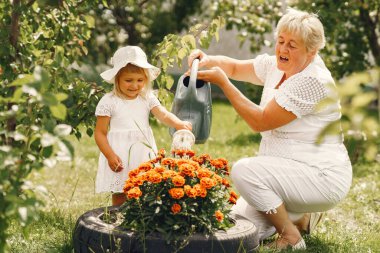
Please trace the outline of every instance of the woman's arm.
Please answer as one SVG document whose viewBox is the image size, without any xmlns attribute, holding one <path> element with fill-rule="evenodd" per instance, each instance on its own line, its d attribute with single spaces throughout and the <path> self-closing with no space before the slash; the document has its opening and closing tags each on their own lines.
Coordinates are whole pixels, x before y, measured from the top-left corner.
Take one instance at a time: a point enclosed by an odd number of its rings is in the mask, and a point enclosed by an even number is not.
<svg viewBox="0 0 380 253">
<path fill-rule="evenodd" d="M 106 116 L 97 116 L 97 118 L 94 137 L 95 137 L 96 144 L 97 144 L 100 150 L 106 158 L 110 167 L 112 171 L 118 172 L 122 170 L 123 169 L 122 165 L 122 161 L 114 152 L 109 144 L 107 137 L 107 134 L 110 121 L 110 117 Z"/>
<path fill-rule="evenodd" d="M 175 115 L 167 110 L 164 106 L 160 105 L 156 106 L 151 109 L 152 114 L 161 122 L 170 127 L 172 127 L 176 129 L 177 130 L 183 129 L 192 130 L 192 126 L 190 122 L 181 120 Z"/>
<path fill-rule="evenodd" d="M 199 68 L 205 67 L 206 68 L 218 67 L 222 69 L 226 74 L 230 78 L 238 81 L 242 81 L 262 85 L 261 80 L 257 76 L 254 69 L 253 61 L 252 59 L 248 60 L 240 60 L 232 58 L 225 56 L 211 56 L 206 54 L 200 50 L 197 49 L 192 52 L 188 58 L 188 64 L 191 68 L 192 63 L 194 59 L 199 58 L 200 60 L 199 64 Z"/>
<path fill-rule="evenodd" d="M 214 67 L 209 70 L 198 71 L 198 78 L 218 85 L 223 91 L 225 95 L 231 103 L 234 108 L 237 112 L 247 123 L 254 131 L 261 132 L 277 128 L 286 124 L 296 119 L 296 115 L 286 110 L 277 104 L 277 102 L 273 99 L 269 102 L 265 108 L 262 108 L 251 101 L 242 94 L 229 80 L 227 76 L 221 68 L 217 67 Z"/>
</svg>

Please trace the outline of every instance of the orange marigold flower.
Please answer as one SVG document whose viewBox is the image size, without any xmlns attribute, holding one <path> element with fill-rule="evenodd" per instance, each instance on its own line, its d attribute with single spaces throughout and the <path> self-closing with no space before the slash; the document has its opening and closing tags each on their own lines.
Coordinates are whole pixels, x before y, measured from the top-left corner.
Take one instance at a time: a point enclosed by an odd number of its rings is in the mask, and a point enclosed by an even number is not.
<svg viewBox="0 0 380 253">
<path fill-rule="evenodd" d="M 225 178 L 222 179 L 222 184 L 227 187 L 230 187 L 230 182 Z"/>
<path fill-rule="evenodd" d="M 203 154 L 200 156 L 200 160 L 201 159 L 205 162 L 210 160 L 211 158 L 209 154 Z"/>
<path fill-rule="evenodd" d="M 173 154 L 177 156 L 183 157 L 184 156 L 193 157 L 195 154 L 196 153 L 192 150 L 182 149 L 178 149 L 180 150 L 173 150 L 172 153 Z"/>
<path fill-rule="evenodd" d="M 165 166 L 166 165 L 170 167 L 174 167 L 176 163 L 174 159 L 170 158 L 163 158 L 161 161 L 161 165 Z"/>
<path fill-rule="evenodd" d="M 199 196 L 203 198 L 207 196 L 207 189 L 203 187 L 199 184 L 195 184 L 193 188 L 194 189 L 196 190 L 197 194 L 197 196 Z"/>
<path fill-rule="evenodd" d="M 222 222 L 224 218 L 224 216 L 222 212 L 218 210 L 215 212 L 215 216 L 217 220 L 217 221 Z"/>
<path fill-rule="evenodd" d="M 233 204 L 236 204 L 237 199 L 232 196 L 229 197 L 229 202 Z"/>
<path fill-rule="evenodd" d="M 130 182 L 126 182 L 123 188 L 123 192 L 126 194 L 130 189 L 134 187 L 134 184 Z"/>
<path fill-rule="evenodd" d="M 214 159 L 210 161 L 210 164 L 217 169 L 221 169 L 225 167 L 224 163 L 219 159 Z"/>
<path fill-rule="evenodd" d="M 175 199 L 180 199 L 184 196 L 184 192 L 183 188 L 171 188 L 170 190 L 169 188 L 169 193 L 172 198 Z"/>
<path fill-rule="evenodd" d="M 196 198 L 198 194 L 197 195 L 197 190 L 188 185 L 185 185 L 184 190 L 186 195 L 190 198 Z"/>
<path fill-rule="evenodd" d="M 159 166 L 154 169 L 157 173 L 162 173 L 167 169 L 163 168 L 165 167 Z"/>
<path fill-rule="evenodd" d="M 176 214 L 180 212 L 181 210 L 181 206 L 178 204 L 176 203 L 172 205 L 171 210 L 173 214 Z"/>
<path fill-rule="evenodd" d="M 134 187 L 128 191 L 127 194 L 127 198 L 131 199 L 133 198 L 138 199 L 142 194 L 142 193 L 139 187 Z"/>
<path fill-rule="evenodd" d="M 198 178 L 209 177 L 214 174 L 213 173 L 213 172 L 206 168 L 199 168 L 201 169 L 197 170 L 197 176 Z"/>
<path fill-rule="evenodd" d="M 144 175 L 140 175 L 142 176 L 136 176 L 138 177 L 131 178 L 131 181 L 134 186 L 140 186 L 145 182 Z"/>
<path fill-rule="evenodd" d="M 224 179 L 220 176 L 216 174 L 214 174 L 213 176 L 213 180 L 214 178 L 218 184 L 219 182 L 221 184 L 223 180 Z"/>
<path fill-rule="evenodd" d="M 230 196 L 231 196 L 237 199 L 238 197 L 238 195 L 235 191 L 231 190 L 230 192 Z"/>
<path fill-rule="evenodd" d="M 160 173 L 155 172 L 157 171 L 152 170 L 148 172 L 147 173 L 147 179 L 149 182 L 156 183 L 160 183 L 162 180 L 163 179 Z"/>
<path fill-rule="evenodd" d="M 165 157 L 166 153 L 165 149 L 161 148 L 158 152 L 158 154 L 157 155 L 163 158 Z"/>
<path fill-rule="evenodd" d="M 130 171 L 129 171 L 128 175 L 130 179 L 131 178 L 136 177 L 140 172 L 139 168 L 135 169 L 134 169 Z"/>
<path fill-rule="evenodd" d="M 183 186 L 185 184 L 185 180 L 184 177 L 181 176 L 181 175 L 177 175 L 173 177 L 172 176 L 172 181 L 175 186 L 180 187 L 178 186 Z"/>
<path fill-rule="evenodd" d="M 137 168 L 141 171 L 148 171 L 152 169 L 153 167 L 153 166 L 150 162 L 147 162 L 140 164 L 141 165 Z"/>
<path fill-rule="evenodd" d="M 179 172 L 183 175 L 189 176 L 190 177 L 194 177 L 195 175 L 195 169 L 193 165 L 185 163 L 184 163 L 180 165 L 179 166 Z"/>
<path fill-rule="evenodd" d="M 168 180 L 166 179 L 171 178 L 177 175 L 177 172 L 170 170 L 165 170 L 162 174 L 163 180 Z"/>
<path fill-rule="evenodd" d="M 212 187 L 216 185 L 216 184 L 215 180 L 210 178 L 204 177 L 200 179 L 200 185 L 205 188 L 207 189 L 211 189 Z"/>
</svg>

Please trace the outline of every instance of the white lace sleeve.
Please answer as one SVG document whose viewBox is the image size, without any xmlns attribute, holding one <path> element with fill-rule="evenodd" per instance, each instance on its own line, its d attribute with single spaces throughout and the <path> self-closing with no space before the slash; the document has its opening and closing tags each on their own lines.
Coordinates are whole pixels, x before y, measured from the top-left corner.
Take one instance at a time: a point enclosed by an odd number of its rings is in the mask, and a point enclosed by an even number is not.
<svg viewBox="0 0 380 253">
<path fill-rule="evenodd" d="M 155 107 L 161 105 L 160 101 L 158 99 L 153 93 L 154 92 L 149 92 L 147 96 L 148 105 L 149 109 L 150 110 Z"/>
<path fill-rule="evenodd" d="M 256 57 L 253 62 L 254 68 L 255 73 L 260 80 L 264 83 L 265 83 L 267 75 L 269 74 L 269 70 L 275 62 L 275 57 L 267 54 L 263 54 Z"/>
<path fill-rule="evenodd" d="M 107 94 L 101 98 L 96 108 L 95 113 L 96 116 L 107 116 L 111 117 L 113 112 L 114 106 L 114 104 L 110 94 Z"/>
<path fill-rule="evenodd" d="M 305 115 L 312 113 L 315 109 L 316 105 L 323 99 L 327 96 L 327 91 L 325 85 L 316 78 L 308 76 L 298 76 L 288 80 L 282 84 L 278 92 L 275 96 L 275 100 L 279 105 L 287 110 L 292 112 L 299 118 Z"/>
</svg>

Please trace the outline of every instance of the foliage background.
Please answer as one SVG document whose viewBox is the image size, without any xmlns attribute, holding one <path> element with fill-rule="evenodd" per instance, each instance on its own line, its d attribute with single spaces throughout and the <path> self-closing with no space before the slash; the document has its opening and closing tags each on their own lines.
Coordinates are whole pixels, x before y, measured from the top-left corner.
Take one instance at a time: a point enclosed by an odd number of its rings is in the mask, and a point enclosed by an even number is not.
<svg viewBox="0 0 380 253">
<path fill-rule="evenodd" d="M 43 219 L 45 214 L 40 212 L 44 202 L 36 199 L 36 193 L 45 191 L 44 187 L 35 186 L 28 178 L 30 174 L 49 167 L 56 167 L 59 161 L 75 158 L 74 139 L 67 135 L 72 134 L 78 139 L 86 135 L 92 136 L 94 121 L 93 112 L 99 98 L 112 87 L 103 85 L 95 75 L 105 68 L 107 60 L 116 48 L 127 43 L 141 45 L 149 54 L 150 58 L 163 69 L 163 74 L 155 84 L 159 91 L 160 99 L 169 107 L 173 95 L 169 91 L 174 82 L 168 71 L 172 66 L 180 64 L 192 48 L 200 46 L 207 48 L 211 42 L 217 41 L 219 29 L 225 25 L 226 29 L 238 29 L 241 42 L 248 41 L 253 52 L 257 52 L 263 46 L 271 46 L 271 42 L 265 39 L 285 8 L 285 1 L 222 0 L 218 1 L 152 0 L 136 0 L 120 1 L 114 0 L 92 1 L 70 0 L 32 0 L 26 1 L 14 0 L 0 2 L 0 170 L 0 252 L 5 251 L 6 241 L 10 234 L 9 229 L 11 221 L 25 228 L 34 220 Z M 380 0 L 346 1 L 300 1 L 287 1 L 289 5 L 316 12 L 320 15 L 326 28 L 327 46 L 321 53 L 336 79 L 341 81 L 344 109 L 343 126 L 348 138 L 346 143 L 353 152 L 353 161 L 364 162 L 368 159 L 375 159 L 378 152 L 379 114 L 379 72 L 375 67 L 380 65 L 379 54 Z M 365 71 L 350 77 L 346 76 L 357 71 Z M 214 153 L 229 151 L 215 148 Z M 261 93 L 256 91 L 252 99 L 256 99 Z M 245 149 L 243 144 L 235 149 Z M 72 169 L 78 165 L 71 163 Z M 245 138 L 243 131 L 241 137 Z"/>
</svg>

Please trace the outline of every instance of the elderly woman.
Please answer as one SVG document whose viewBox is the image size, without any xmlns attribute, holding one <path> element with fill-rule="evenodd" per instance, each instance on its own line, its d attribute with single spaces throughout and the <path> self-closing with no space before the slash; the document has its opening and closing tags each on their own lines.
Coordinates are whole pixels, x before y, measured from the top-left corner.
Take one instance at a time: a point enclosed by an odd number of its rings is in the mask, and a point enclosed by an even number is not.
<svg viewBox="0 0 380 253">
<path fill-rule="evenodd" d="M 258 156 L 241 159 L 234 164 L 231 174 L 232 181 L 241 195 L 234 212 L 253 221 L 259 230 L 259 234 L 261 241 L 277 232 L 279 236 L 270 246 L 279 249 L 290 248 L 307 248 L 300 232 L 309 232 L 320 218 L 317 212 L 329 210 L 342 200 L 348 192 L 352 181 L 352 167 L 341 134 L 325 136 L 320 143 L 316 144 L 320 131 L 331 122 L 339 120 L 341 115 L 339 101 L 323 108 L 317 107 L 318 102 L 328 97 L 335 97 L 331 88 L 334 80 L 317 52 L 325 46 L 324 28 L 317 15 L 290 9 L 279 21 L 276 30 L 276 41 L 275 56 L 261 55 L 252 60 L 238 60 L 223 56 L 210 56 L 199 50 L 193 51 L 188 60 L 190 66 L 194 58 L 200 58 L 199 66 L 207 69 L 198 72 L 198 78 L 211 82 L 220 87 L 238 113 L 254 131 L 261 132 L 262 136 Z M 264 86 L 260 105 L 256 105 L 248 99 L 230 82 L 228 78 Z"/>
</svg>

